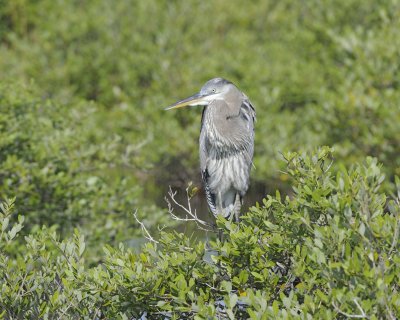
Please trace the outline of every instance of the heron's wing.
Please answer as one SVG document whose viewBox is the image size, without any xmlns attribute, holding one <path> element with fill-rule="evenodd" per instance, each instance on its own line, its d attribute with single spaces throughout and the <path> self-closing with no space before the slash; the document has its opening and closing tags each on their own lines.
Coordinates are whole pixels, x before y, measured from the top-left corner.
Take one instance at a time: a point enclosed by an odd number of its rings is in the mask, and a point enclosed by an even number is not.
<svg viewBox="0 0 400 320">
<path fill-rule="evenodd" d="M 209 155 L 209 143 L 207 139 L 206 132 L 204 126 L 206 107 L 204 107 L 202 115 L 201 126 L 199 146 L 200 159 L 200 163 L 201 175 L 203 183 L 207 201 L 208 205 L 210 209 L 215 216 L 216 212 L 216 201 L 215 194 L 212 193 L 209 187 L 208 178 L 209 180 L 209 174 L 207 168 L 207 159 Z"/>
<path fill-rule="evenodd" d="M 253 157 L 254 149 L 254 124 L 256 120 L 256 113 L 254 108 L 249 99 L 245 96 L 240 109 L 239 114 L 244 123 L 245 130 L 247 131 L 243 137 L 246 147 L 246 152 L 248 156 L 248 160 L 250 165 L 251 165 Z"/>
<path fill-rule="evenodd" d="M 239 114 L 243 120 L 247 123 L 247 130 L 250 132 L 254 132 L 254 124 L 256 120 L 256 114 L 255 110 L 253 106 L 248 98 L 247 98 L 243 100 L 239 113 Z"/>
<path fill-rule="evenodd" d="M 205 170 L 201 172 L 206 198 L 208 205 L 213 214 L 216 215 L 217 212 L 216 207 L 216 195 L 213 193 L 211 191 L 209 187 L 208 181 L 209 175 L 207 169 L 205 169 Z"/>
</svg>

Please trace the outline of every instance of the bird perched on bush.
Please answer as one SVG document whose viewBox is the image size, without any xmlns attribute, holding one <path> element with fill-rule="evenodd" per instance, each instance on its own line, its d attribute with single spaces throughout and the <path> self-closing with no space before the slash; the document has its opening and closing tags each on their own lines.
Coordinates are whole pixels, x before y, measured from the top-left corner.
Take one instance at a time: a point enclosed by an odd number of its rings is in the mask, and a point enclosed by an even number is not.
<svg viewBox="0 0 400 320">
<path fill-rule="evenodd" d="M 201 129 L 199 142 L 200 164 L 201 174 L 208 204 L 210 209 L 215 216 L 220 215 L 229 219 L 233 215 L 238 222 L 243 198 L 249 187 L 249 179 L 253 156 L 254 146 L 254 123 L 256 119 L 255 110 L 247 96 L 232 83 L 222 78 L 214 78 L 205 83 L 199 92 L 170 106 L 166 110 L 190 106 L 204 106 L 201 122 Z"/>
</svg>

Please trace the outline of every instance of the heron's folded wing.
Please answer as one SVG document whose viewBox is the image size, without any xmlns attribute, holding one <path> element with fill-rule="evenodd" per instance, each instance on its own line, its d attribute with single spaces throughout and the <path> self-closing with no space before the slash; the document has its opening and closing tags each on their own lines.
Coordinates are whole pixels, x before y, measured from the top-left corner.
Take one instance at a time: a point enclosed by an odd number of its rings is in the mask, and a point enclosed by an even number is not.
<svg viewBox="0 0 400 320">
<path fill-rule="evenodd" d="M 245 142 L 247 159 L 249 166 L 251 166 L 253 158 L 254 148 L 254 124 L 256 120 L 256 113 L 254 108 L 249 99 L 248 99 L 245 95 L 246 99 L 244 99 L 240 109 L 240 113 L 239 114 L 244 121 L 245 119 L 247 134 L 243 136 L 245 137 Z"/>
<path fill-rule="evenodd" d="M 207 159 L 209 155 L 207 143 L 207 138 L 206 133 L 204 129 L 204 116 L 206 111 L 206 107 L 204 107 L 202 115 L 201 128 L 199 146 L 200 161 L 200 165 L 201 175 L 205 192 L 207 202 L 210 209 L 215 216 L 216 212 L 216 199 L 215 194 L 212 193 L 209 187 L 208 178 L 209 180 L 209 174 L 207 170 Z"/>
<path fill-rule="evenodd" d="M 202 171 L 202 177 L 205 193 L 207 202 L 210 209 L 215 216 L 216 214 L 216 198 L 214 193 L 212 193 L 209 187 L 208 181 L 207 181 L 209 176 L 207 170 L 203 170 L 205 171 Z"/>
</svg>

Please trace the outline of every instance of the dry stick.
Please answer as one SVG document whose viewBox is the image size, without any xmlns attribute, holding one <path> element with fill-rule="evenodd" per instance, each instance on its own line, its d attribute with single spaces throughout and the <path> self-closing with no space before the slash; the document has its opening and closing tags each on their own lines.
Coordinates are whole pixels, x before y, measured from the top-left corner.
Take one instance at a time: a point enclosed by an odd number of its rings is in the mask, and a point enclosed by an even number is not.
<svg viewBox="0 0 400 320">
<path fill-rule="evenodd" d="M 355 298 L 354 300 L 353 300 L 359 309 L 360 309 L 361 313 L 362 314 L 357 315 L 353 314 L 349 314 L 343 311 L 338 307 L 336 305 L 333 301 L 332 304 L 335 310 L 339 313 L 345 316 L 345 317 L 352 318 L 357 318 L 361 319 L 364 318 L 368 318 L 364 311 L 361 307 L 357 302 Z"/>
<path fill-rule="evenodd" d="M 166 197 L 165 198 L 168 205 L 168 210 L 171 216 L 174 220 L 187 222 L 194 221 L 197 225 L 199 229 L 206 231 L 214 231 L 213 226 L 208 223 L 198 218 L 196 210 L 192 211 L 189 194 L 188 188 L 186 189 L 187 199 L 187 207 L 186 207 L 178 202 L 175 197 L 178 192 L 172 190 L 171 186 L 169 186 L 169 190 L 168 195 L 172 202 Z M 173 208 L 172 203 L 184 211 L 186 215 L 185 218 L 181 218 L 174 214 L 174 208 Z"/>
<path fill-rule="evenodd" d="M 137 210 L 133 213 L 135 220 L 138 222 L 141 227 L 141 228 L 145 235 L 144 236 L 145 238 L 154 243 L 158 244 L 159 242 L 152 237 L 145 226 L 137 217 Z"/>
<path fill-rule="evenodd" d="M 389 255 L 391 259 L 392 252 L 393 253 L 396 246 L 399 234 L 400 222 L 396 219 L 397 221 L 394 232 L 393 239 L 389 252 Z M 399 193 L 398 197 L 395 201 L 398 207 L 400 207 L 400 190 Z M 396 216 L 399 214 L 397 210 L 396 215 Z"/>
<path fill-rule="evenodd" d="M 355 298 L 353 300 L 356 305 L 360 311 L 361 312 L 361 316 L 362 315 L 365 317 L 367 317 L 364 311 L 360 305 Z"/>
</svg>

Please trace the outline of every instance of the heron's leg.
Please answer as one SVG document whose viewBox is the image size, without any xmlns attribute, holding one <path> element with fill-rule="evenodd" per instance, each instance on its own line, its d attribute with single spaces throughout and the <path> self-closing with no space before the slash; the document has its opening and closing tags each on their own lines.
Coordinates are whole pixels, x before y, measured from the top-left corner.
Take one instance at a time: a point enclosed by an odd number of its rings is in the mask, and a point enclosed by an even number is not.
<svg viewBox="0 0 400 320">
<path fill-rule="evenodd" d="M 219 214 L 223 215 L 222 197 L 222 195 L 220 191 L 217 194 L 216 204 L 217 214 Z"/>
<path fill-rule="evenodd" d="M 218 238 L 220 242 L 223 242 L 223 230 L 222 229 L 218 229 Z"/>
<path fill-rule="evenodd" d="M 220 191 L 219 191 L 216 196 L 216 206 L 217 214 L 219 214 L 223 216 L 222 196 L 222 195 Z M 218 237 L 221 243 L 222 241 L 223 243 L 223 233 L 222 229 L 218 229 Z"/>
<path fill-rule="evenodd" d="M 239 194 L 240 193 L 236 193 L 235 201 L 234 206 L 234 213 L 236 222 L 239 222 L 240 213 L 242 202 L 241 198 Z"/>
</svg>

